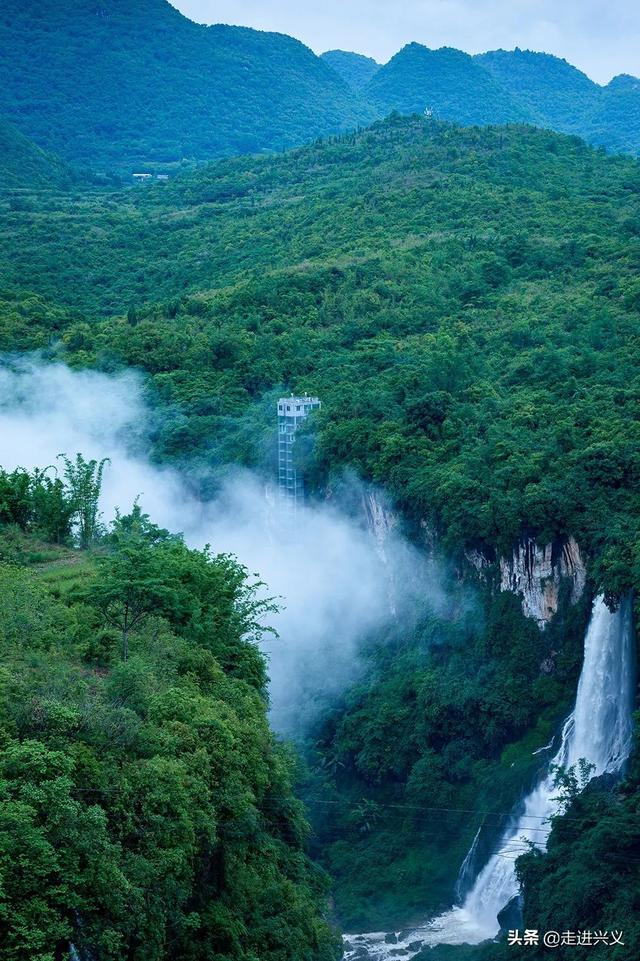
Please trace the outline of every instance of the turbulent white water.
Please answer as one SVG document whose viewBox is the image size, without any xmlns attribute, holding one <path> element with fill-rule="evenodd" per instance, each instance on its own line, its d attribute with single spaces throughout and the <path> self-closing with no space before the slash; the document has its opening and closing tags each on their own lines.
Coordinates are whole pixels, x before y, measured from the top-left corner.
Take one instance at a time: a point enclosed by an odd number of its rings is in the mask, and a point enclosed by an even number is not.
<svg viewBox="0 0 640 961">
<path fill-rule="evenodd" d="M 589 777 L 619 771 L 627 760 L 631 745 L 634 698 L 634 647 L 631 602 L 627 597 L 613 614 L 600 596 L 594 601 L 590 623 L 585 636 L 584 661 L 579 683 L 574 711 L 564 724 L 560 747 L 550 766 L 572 767 L 583 759 L 593 766 Z M 544 849 L 550 830 L 549 818 L 557 811 L 557 789 L 551 770 L 526 799 L 522 811 L 499 843 L 496 850 L 479 874 L 461 906 L 454 908 L 417 929 L 397 935 L 380 933 L 347 937 L 346 959 L 370 958 L 376 961 L 413 957 L 424 945 L 476 943 L 495 937 L 499 931 L 498 915 L 518 892 L 515 870 L 515 859 L 528 849 L 528 841 Z"/>
</svg>

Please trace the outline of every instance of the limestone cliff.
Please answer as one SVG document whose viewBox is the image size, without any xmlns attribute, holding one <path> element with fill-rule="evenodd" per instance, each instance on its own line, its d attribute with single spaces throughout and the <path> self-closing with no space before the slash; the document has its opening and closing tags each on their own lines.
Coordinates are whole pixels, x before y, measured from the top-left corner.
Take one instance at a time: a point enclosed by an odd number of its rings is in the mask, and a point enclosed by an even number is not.
<svg viewBox="0 0 640 961">
<path fill-rule="evenodd" d="M 362 493 L 362 503 L 367 527 L 373 536 L 377 552 L 383 563 L 388 563 L 387 544 L 389 538 L 399 525 L 399 517 L 386 502 L 384 497 L 375 489 L 365 488 Z"/>
<path fill-rule="evenodd" d="M 500 590 L 512 592 L 520 596 L 525 615 L 536 620 L 543 629 L 557 611 L 561 584 L 564 578 L 570 581 L 570 603 L 576 603 L 582 595 L 586 581 L 586 568 L 578 545 L 573 536 L 569 538 L 543 545 L 538 544 L 534 538 L 526 538 L 518 543 L 510 557 L 501 557 L 498 561 Z M 489 560 L 478 550 L 467 552 L 467 560 L 481 575 L 490 564 Z"/>
</svg>

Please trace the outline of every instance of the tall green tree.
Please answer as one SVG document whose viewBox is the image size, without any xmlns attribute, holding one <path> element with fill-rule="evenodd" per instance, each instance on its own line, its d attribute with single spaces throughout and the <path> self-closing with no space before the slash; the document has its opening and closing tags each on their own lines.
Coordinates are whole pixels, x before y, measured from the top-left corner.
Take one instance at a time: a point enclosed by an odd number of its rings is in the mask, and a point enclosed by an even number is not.
<svg viewBox="0 0 640 961">
<path fill-rule="evenodd" d="M 129 655 L 129 639 L 131 632 L 141 628 L 149 616 L 171 613 L 175 615 L 184 599 L 181 595 L 178 581 L 173 579 L 174 567 L 169 565 L 166 553 L 158 548 L 158 542 L 137 523 L 128 524 L 126 519 L 118 518 L 112 537 L 116 549 L 106 557 L 97 560 L 97 574 L 87 593 L 87 598 L 98 610 L 106 623 L 120 632 L 122 643 L 122 657 L 126 661 Z"/>
<path fill-rule="evenodd" d="M 65 466 L 64 476 L 69 489 L 73 510 L 73 516 L 77 525 L 79 541 L 82 549 L 88 549 L 94 541 L 98 532 L 99 522 L 99 502 L 105 465 L 111 462 L 108 457 L 98 461 L 94 459 L 87 460 L 79 452 L 73 460 L 63 454 L 59 455 Z"/>
</svg>

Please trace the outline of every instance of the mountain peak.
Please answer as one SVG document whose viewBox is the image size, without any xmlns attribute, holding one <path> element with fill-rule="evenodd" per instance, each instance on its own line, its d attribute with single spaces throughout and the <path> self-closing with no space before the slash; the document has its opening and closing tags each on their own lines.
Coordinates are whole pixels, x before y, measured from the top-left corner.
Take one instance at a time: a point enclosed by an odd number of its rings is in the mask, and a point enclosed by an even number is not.
<svg viewBox="0 0 640 961">
<path fill-rule="evenodd" d="M 615 76 L 614 76 L 607 86 L 607 90 L 640 90 L 640 78 L 629 74 L 620 74 Z"/>
<path fill-rule="evenodd" d="M 530 121 L 531 117 L 470 54 L 448 47 L 443 47 L 435 50 L 414 42 L 406 45 L 384 66 L 380 68 L 363 91 L 386 112 L 421 113 L 428 111 L 438 118 L 465 124 L 486 124 Z"/>
</svg>

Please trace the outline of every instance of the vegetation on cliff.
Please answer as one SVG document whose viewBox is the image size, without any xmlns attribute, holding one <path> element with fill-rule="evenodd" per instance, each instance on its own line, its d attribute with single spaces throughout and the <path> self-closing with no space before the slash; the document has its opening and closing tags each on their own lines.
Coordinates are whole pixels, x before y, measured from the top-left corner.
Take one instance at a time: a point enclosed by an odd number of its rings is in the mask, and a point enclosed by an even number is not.
<svg viewBox="0 0 640 961">
<path fill-rule="evenodd" d="M 339 943 L 326 921 L 327 880 L 305 855 L 309 828 L 291 787 L 295 771 L 290 753 L 275 741 L 266 721 L 265 664 L 256 644 L 265 612 L 243 570 L 231 558 L 188 549 L 182 541 L 155 527 L 138 509 L 116 521 L 110 533 L 89 554 L 72 548 L 69 528 L 56 546 L 37 539 L 61 501 L 61 489 L 41 486 L 41 474 L 30 477 L 39 505 L 20 525 L 14 521 L 24 500 L 24 474 L 0 477 L 0 639 L 4 653 L 0 683 L 0 900 L 1 958 L 48 961 L 67 956 L 73 943 L 82 956 L 137 961 L 239 959 L 330 961 L 339 955 Z M 143 597 L 146 611 L 125 631 L 121 615 Z M 62 492 L 62 500 L 71 504 L 72 492 Z"/>
</svg>

